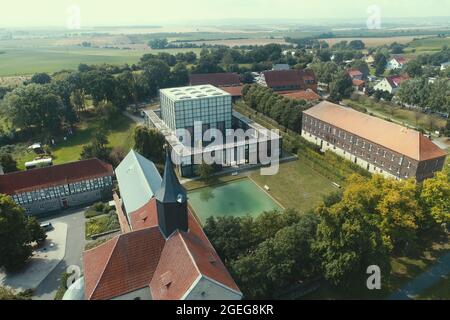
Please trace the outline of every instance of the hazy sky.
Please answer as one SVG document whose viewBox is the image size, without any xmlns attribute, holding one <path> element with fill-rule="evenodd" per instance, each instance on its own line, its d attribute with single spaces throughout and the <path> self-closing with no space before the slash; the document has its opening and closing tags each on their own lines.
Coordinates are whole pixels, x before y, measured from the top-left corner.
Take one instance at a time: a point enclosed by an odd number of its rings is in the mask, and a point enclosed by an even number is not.
<svg viewBox="0 0 450 320">
<path fill-rule="evenodd" d="M 450 0 L 0 0 L 0 27 L 60 26 L 65 27 L 69 16 L 67 10 L 72 5 L 80 6 L 82 26 L 115 25 L 147 25 L 169 23 L 184 23 L 188 21 L 223 19 L 240 19 L 245 18 L 258 19 L 312 19 L 321 18 L 325 19 L 342 18 L 366 20 L 368 7 L 372 5 L 378 5 L 381 10 L 381 17 L 409 17 L 450 16 Z"/>
</svg>

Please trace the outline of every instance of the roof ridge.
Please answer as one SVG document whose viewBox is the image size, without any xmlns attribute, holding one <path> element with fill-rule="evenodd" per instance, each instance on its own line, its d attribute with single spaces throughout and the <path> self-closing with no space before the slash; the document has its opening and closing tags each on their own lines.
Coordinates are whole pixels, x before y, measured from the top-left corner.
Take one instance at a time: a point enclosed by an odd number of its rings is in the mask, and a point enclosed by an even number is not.
<svg viewBox="0 0 450 320">
<path fill-rule="evenodd" d="M 138 159 L 138 155 L 145 159 L 146 160 L 151 161 L 144 157 L 139 153 L 133 149 L 131 149 L 133 155 L 139 165 L 138 166 L 140 173 L 141 173 L 140 176 L 142 176 L 147 180 L 147 177 L 142 167 L 142 165 L 139 158 Z M 145 189 L 154 195 L 154 193 L 149 186 L 149 183 L 143 183 Z M 145 181 L 147 182 L 149 181 Z M 156 190 L 155 191 L 156 193 Z"/>
<path fill-rule="evenodd" d="M 110 240 L 112 240 L 116 239 L 115 243 L 108 258 L 97 282 L 93 288 L 93 289 L 89 297 L 89 301 L 91 299 L 99 284 L 101 280 L 102 279 L 107 267 L 109 264 L 114 251 L 115 251 L 116 248 L 119 241 L 119 238 L 124 234 L 121 234 L 116 237 L 112 239 Z M 103 244 L 104 245 L 105 245 L 110 241 L 108 241 Z M 97 246 L 96 248 L 90 249 L 92 250 L 98 248 Z"/>
</svg>

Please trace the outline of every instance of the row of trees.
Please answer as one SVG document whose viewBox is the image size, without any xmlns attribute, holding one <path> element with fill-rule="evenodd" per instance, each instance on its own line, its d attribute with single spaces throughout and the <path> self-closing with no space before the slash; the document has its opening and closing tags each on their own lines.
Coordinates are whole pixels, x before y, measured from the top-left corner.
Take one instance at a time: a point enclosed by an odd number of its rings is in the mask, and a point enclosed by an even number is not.
<svg viewBox="0 0 450 320">
<path fill-rule="evenodd" d="M 403 82 L 400 87 L 397 96 L 400 102 L 409 105 L 418 106 L 422 108 L 445 113 L 450 114 L 450 79 L 438 78 L 434 82 L 430 83 L 428 79 L 424 77 L 420 77 L 418 78 L 414 78 Z"/>
<path fill-rule="evenodd" d="M 287 210 L 283 213 L 277 212 L 266 212 L 256 218 L 248 217 L 236 217 L 208 218 L 204 230 L 230 270 L 247 298 L 273 298 L 278 296 L 289 287 L 321 275 L 332 284 L 342 287 L 365 284 L 366 268 L 371 265 L 378 265 L 384 274 L 389 274 L 391 257 L 396 254 L 409 255 L 421 251 L 424 236 L 436 235 L 444 232 L 450 222 L 450 174 L 448 170 L 418 185 L 413 180 L 401 181 L 386 179 L 379 175 L 367 179 L 354 174 L 348 178 L 345 192 L 332 194 L 324 199 L 323 203 L 312 212 L 300 214 L 293 210 Z"/>
<path fill-rule="evenodd" d="M 299 100 L 290 99 L 274 93 L 270 88 L 254 85 L 245 85 L 242 91 L 243 97 L 246 104 L 257 111 L 273 119 L 283 126 L 298 133 L 302 124 L 301 123 L 302 111 L 309 107 L 311 105 L 303 100 L 297 101 Z"/>
</svg>

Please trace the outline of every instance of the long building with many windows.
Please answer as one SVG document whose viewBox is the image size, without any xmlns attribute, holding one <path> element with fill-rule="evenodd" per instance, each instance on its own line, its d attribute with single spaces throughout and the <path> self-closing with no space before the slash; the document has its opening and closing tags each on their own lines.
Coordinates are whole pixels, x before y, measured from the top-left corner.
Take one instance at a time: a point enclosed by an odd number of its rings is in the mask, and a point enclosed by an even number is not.
<svg viewBox="0 0 450 320">
<path fill-rule="evenodd" d="M 94 202 L 104 198 L 110 198 L 112 194 L 112 184 L 113 170 L 112 166 L 98 159 L 89 159 L 60 165 L 17 172 L 4 175 L 0 175 L 0 193 L 10 195 L 16 203 L 24 208 L 28 214 L 38 215 L 71 207 Z"/>
<path fill-rule="evenodd" d="M 433 176 L 434 172 L 442 170 L 445 162 L 446 153 L 426 137 L 419 132 L 339 105 L 324 101 L 303 112 L 302 125 L 302 137 L 320 146 L 322 151 L 330 150 L 365 168 L 373 173 L 378 173 L 398 179 L 415 178 L 418 182 Z"/>
</svg>

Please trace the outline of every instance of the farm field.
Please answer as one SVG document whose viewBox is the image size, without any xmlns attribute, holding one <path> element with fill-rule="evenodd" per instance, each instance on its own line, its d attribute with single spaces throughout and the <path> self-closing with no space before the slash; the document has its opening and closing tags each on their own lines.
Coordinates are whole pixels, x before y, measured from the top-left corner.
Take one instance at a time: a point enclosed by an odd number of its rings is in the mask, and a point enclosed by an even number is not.
<svg viewBox="0 0 450 320">
<path fill-rule="evenodd" d="M 450 46 L 450 37 L 443 37 L 437 38 L 439 37 L 434 37 L 432 38 L 427 38 L 417 39 L 409 43 L 408 47 L 410 47 L 406 49 L 406 53 L 407 52 L 413 49 L 420 52 L 432 51 L 436 51 L 441 50 L 441 48 L 445 45 Z"/>
<path fill-rule="evenodd" d="M 40 41 L 34 39 L 29 40 L 14 40 L 0 41 L 0 49 L 6 52 L 0 55 L 0 77 L 30 75 L 39 72 L 46 72 L 50 73 L 66 69 L 76 69 L 80 63 L 91 64 L 133 64 L 138 62 L 141 56 L 147 53 L 169 52 L 174 54 L 180 52 L 192 51 L 199 53 L 200 49 L 174 49 L 154 50 L 142 44 L 140 45 L 129 46 L 126 44 L 117 45 L 118 48 L 86 48 L 73 44 L 82 41 L 72 39 L 54 40 L 44 39 Z M 116 44 L 109 44 L 110 47 Z"/>
<path fill-rule="evenodd" d="M 246 39 L 234 39 L 218 40 L 202 41 L 198 41 L 190 42 L 199 45 L 205 44 L 210 45 L 221 45 L 233 47 L 233 46 L 256 45 L 261 45 L 274 44 L 272 43 L 284 45 L 282 44 L 289 44 L 283 39 L 285 38 L 250 38 Z"/>
<path fill-rule="evenodd" d="M 360 40 L 364 42 L 367 47 L 374 47 L 383 45 L 387 45 L 396 42 L 402 44 L 406 44 L 421 36 L 396 36 L 392 37 L 360 37 L 334 38 L 322 39 L 325 41 L 331 46 L 341 41 L 347 41 L 349 42 L 353 40 Z"/>
</svg>

